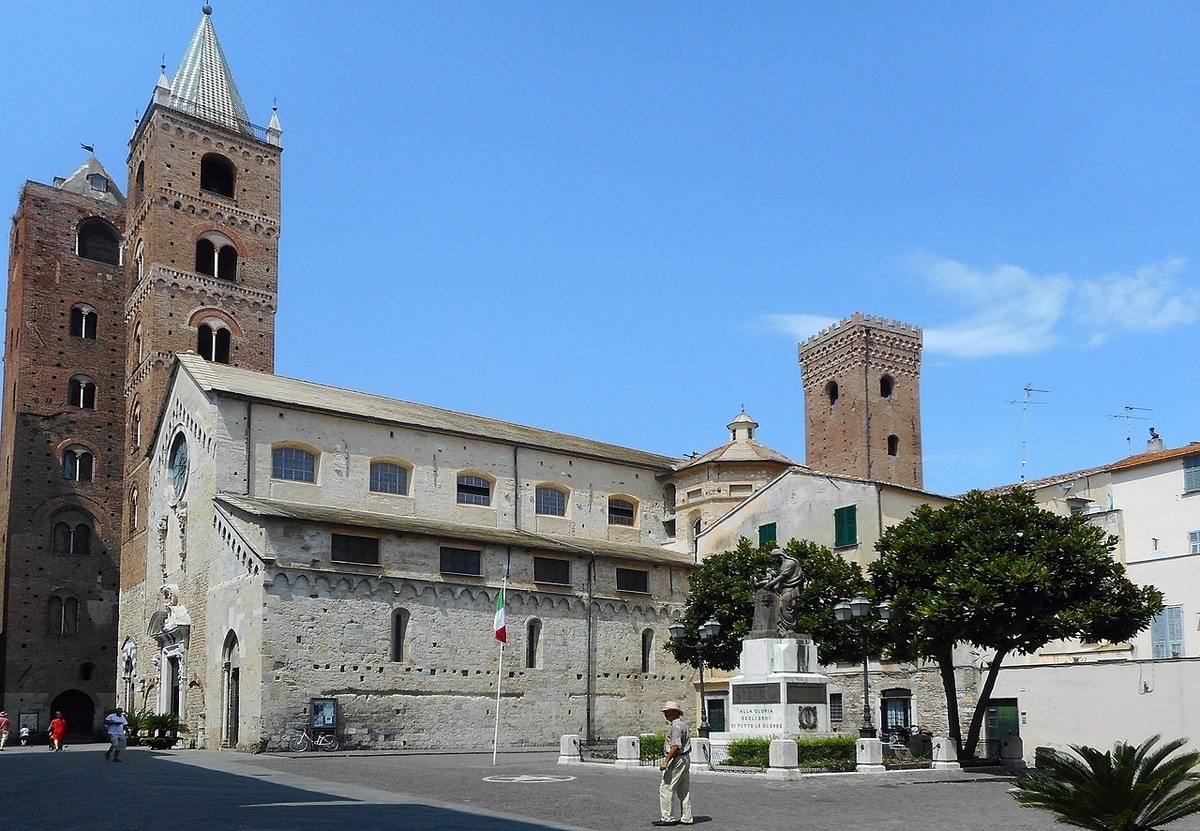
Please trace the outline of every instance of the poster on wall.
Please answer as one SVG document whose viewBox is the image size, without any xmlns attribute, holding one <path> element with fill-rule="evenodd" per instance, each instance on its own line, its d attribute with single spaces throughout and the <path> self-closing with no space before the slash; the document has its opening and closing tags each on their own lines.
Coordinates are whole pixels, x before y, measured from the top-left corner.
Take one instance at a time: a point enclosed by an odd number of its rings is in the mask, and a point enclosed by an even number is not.
<svg viewBox="0 0 1200 831">
<path fill-rule="evenodd" d="M 315 729 L 332 729 L 336 727 L 337 701 L 333 698 L 312 698 L 311 703 L 311 726 Z"/>
</svg>

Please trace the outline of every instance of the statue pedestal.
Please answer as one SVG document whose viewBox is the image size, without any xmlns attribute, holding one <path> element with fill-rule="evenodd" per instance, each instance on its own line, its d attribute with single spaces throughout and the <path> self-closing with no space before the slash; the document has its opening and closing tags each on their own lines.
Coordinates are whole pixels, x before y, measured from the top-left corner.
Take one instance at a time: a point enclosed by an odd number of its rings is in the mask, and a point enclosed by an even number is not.
<svg viewBox="0 0 1200 831">
<path fill-rule="evenodd" d="M 829 733 L 828 697 L 827 693 L 828 677 L 817 671 L 817 647 L 810 637 L 800 635 L 789 637 L 761 637 L 762 632 L 755 632 L 743 642 L 739 675 L 729 680 L 731 696 L 728 733 L 735 737 L 761 736 L 768 737 L 790 737 Z"/>
</svg>

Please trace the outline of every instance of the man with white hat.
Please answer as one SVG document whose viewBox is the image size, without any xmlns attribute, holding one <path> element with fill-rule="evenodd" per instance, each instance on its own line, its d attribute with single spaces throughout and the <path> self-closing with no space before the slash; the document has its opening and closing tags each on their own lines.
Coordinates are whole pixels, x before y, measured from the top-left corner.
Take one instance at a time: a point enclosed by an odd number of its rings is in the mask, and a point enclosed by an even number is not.
<svg viewBox="0 0 1200 831">
<path fill-rule="evenodd" d="M 677 702 L 669 699 L 664 705 L 662 711 L 668 723 L 664 741 L 664 758 L 659 768 L 663 773 L 660 789 L 660 819 L 651 823 L 655 826 L 693 825 L 693 816 L 690 798 L 690 756 L 691 748 L 688 725 L 682 719 L 682 711 Z M 673 803 L 676 796 L 680 801 L 680 819 L 674 819 Z"/>
</svg>

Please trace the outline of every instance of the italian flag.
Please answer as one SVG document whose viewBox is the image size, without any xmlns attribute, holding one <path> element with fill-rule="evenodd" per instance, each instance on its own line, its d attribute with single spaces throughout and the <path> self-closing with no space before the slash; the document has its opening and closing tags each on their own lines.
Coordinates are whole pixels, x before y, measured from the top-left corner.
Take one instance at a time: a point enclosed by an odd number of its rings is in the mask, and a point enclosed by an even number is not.
<svg viewBox="0 0 1200 831">
<path fill-rule="evenodd" d="M 496 602 L 496 607 L 494 619 L 494 635 L 496 640 L 502 643 L 507 643 L 506 623 L 505 592 L 503 586 L 497 595 Z"/>
</svg>

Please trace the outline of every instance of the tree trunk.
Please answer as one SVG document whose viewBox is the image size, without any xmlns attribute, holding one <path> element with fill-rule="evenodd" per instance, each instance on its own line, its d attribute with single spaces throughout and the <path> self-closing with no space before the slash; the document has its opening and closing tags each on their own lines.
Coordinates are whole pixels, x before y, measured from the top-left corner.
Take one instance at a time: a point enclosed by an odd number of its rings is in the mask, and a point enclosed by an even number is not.
<svg viewBox="0 0 1200 831">
<path fill-rule="evenodd" d="M 962 757 L 962 749 L 961 732 L 957 700 L 957 693 L 955 671 L 953 659 L 953 647 L 940 650 L 936 657 L 942 682 L 947 705 L 948 727 L 948 738 L 954 742 L 960 759 Z"/>
<path fill-rule="evenodd" d="M 998 650 L 991 662 L 983 686 L 979 693 L 969 728 L 967 739 L 963 750 L 964 758 L 972 758 L 978 743 L 988 703 L 1000 670 L 1003 658 L 1007 655 L 1008 650 Z"/>
</svg>

